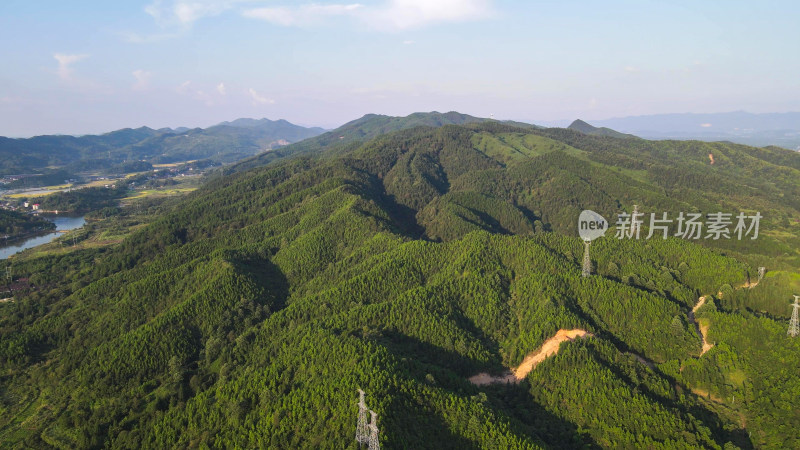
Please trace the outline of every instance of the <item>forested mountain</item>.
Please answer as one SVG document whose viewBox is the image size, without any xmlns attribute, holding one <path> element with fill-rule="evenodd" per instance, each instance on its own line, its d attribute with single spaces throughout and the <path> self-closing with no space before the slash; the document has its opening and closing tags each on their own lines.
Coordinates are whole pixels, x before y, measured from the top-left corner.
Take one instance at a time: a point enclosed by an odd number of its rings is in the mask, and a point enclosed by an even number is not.
<svg viewBox="0 0 800 450">
<path fill-rule="evenodd" d="M 86 170 L 108 169 L 127 161 L 146 161 L 152 163 L 167 163 L 208 158 L 216 161 L 231 162 L 273 148 L 279 141 L 296 142 L 323 132 L 321 128 L 306 128 L 294 125 L 284 120 L 272 121 L 267 119 L 255 120 L 240 120 L 232 122 L 227 122 L 204 129 L 166 129 L 154 130 L 146 127 L 119 130 L 102 135 L 76 136 L 55 135 L 18 139 L 0 137 L 0 175 L 15 174 L 46 173 L 55 166 L 70 172 Z"/>
<path fill-rule="evenodd" d="M 466 118 L 449 113 L 422 127 L 408 118 L 365 117 L 340 129 L 247 161 L 181 200 L 167 200 L 149 222 L 119 244 L 15 259 L 14 273 L 34 286 L 0 307 L 0 440 L 10 447 L 111 448 L 356 448 L 357 387 L 366 390 L 368 407 L 377 412 L 383 448 L 798 448 L 800 413 L 794 405 L 799 387 L 800 339 L 787 339 L 781 307 L 759 289 L 777 283 L 769 292 L 786 293 L 780 278 L 793 279 L 800 257 L 800 155 L 776 148 L 760 149 L 731 144 L 624 139 Z M 593 277 L 580 276 L 584 247 L 575 230 L 579 211 L 591 208 L 611 220 L 637 203 L 641 212 L 762 212 L 761 235 L 757 240 L 614 239 L 613 232 L 592 244 Z M 593 336 L 561 344 L 560 352 L 540 363 L 521 384 L 476 386 L 467 379 L 478 372 L 500 373 L 515 366 L 560 329 L 583 329 Z M 762 265 L 769 266 L 771 276 L 745 294 L 738 289 Z M 703 354 L 700 329 L 715 345 Z M 709 295 L 706 305 L 692 313 L 700 295 Z"/>
<path fill-rule="evenodd" d="M 582 120 L 578 119 L 569 124 L 568 130 L 569 129 L 580 132 L 584 134 L 622 138 L 634 138 L 635 136 L 618 132 L 612 129 L 603 127 L 596 127 Z"/>
<path fill-rule="evenodd" d="M 540 129 L 535 125 L 510 121 L 498 122 L 491 119 L 480 118 L 456 112 L 441 113 L 435 112 L 415 113 L 403 117 L 369 114 L 347 123 L 336 129 L 269 154 L 262 154 L 242 161 L 230 168 L 226 169 L 227 173 L 243 170 L 263 165 L 286 156 L 325 151 L 329 153 L 347 152 L 368 141 L 381 135 L 392 132 L 421 126 L 434 127 L 440 127 L 446 125 L 461 125 L 488 122 L 501 123 L 527 129 Z"/>
</svg>

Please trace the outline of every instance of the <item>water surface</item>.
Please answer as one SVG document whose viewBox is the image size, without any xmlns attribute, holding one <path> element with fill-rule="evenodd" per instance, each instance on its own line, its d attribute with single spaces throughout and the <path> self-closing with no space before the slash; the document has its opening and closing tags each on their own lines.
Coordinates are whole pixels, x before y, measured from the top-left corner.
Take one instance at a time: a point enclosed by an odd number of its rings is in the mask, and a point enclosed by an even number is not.
<svg viewBox="0 0 800 450">
<path fill-rule="evenodd" d="M 42 214 L 41 217 L 56 223 L 56 231 L 29 238 L 21 242 L 17 242 L 11 245 L 2 245 L 2 240 L 0 240 L 0 260 L 6 259 L 10 256 L 20 251 L 50 242 L 64 233 L 58 231 L 67 231 L 82 227 L 85 223 L 85 216 L 53 215 Z"/>
</svg>

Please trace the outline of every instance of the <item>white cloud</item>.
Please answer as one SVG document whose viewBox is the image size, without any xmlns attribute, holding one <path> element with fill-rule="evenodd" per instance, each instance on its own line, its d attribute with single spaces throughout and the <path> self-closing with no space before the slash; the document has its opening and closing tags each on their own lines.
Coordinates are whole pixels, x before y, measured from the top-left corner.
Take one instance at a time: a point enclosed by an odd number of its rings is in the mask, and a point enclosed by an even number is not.
<svg viewBox="0 0 800 450">
<path fill-rule="evenodd" d="M 191 30 L 193 23 L 203 18 L 217 16 L 235 7 L 239 3 L 248 2 L 256 0 L 155 0 L 144 8 L 144 12 L 153 18 L 157 25 L 161 28 L 160 32 L 145 34 L 124 31 L 119 34 L 125 42 L 140 44 L 157 42 L 182 36 L 186 34 Z"/>
<path fill-rule="evenodd" d="M 153 73 L 139 69 L 132 72 L 132 74 L 136 80 L 132 87 L 135 90 L 143 90 L 147 89 L 149 85 L 149 81 Z"/>
<path fill-rule="evenodd" d="M 389 27 L 399 30 L 419 27 L 438 23 L 451 22 L 460 22 L 484 19 L 494 14 L 489 0 L 390 0 L 387 5 L 372 13 L 366 18 L 372 25 L 380 28 Z"/>
<path fill-rule="evenodd" d="M 234 4 L 242 0 L 174 0 L 167 6 L 163 0 L 155 0 L 154 2 L 146 6 L 144 11 L 154 19 L 158 25 L 164 27 L 176 25 L 181 25 L 187 27 L 199 19 L 218 15 L 232 8 Z"/>
<path fill-rule="evenodd" d="M 222 82 L 220 82 L 216 87 L 217 92 L 221 95 L 226 95 L 226 87 L 224 83 Z"/>
<path fill-rule="evenodd" d="M 633 66 L 628 66 L 624 67 L 624 70 L 629 73 L 635 73 L 639 72 L 639 69 Z"/>
<path fill-rule="evenodd" d="M 156 0 L 151 4 L 147 5 L 144 9 L 145 13 L 146 13 L 155 19 L 157 23 L 162 23 L 164 19 L 164 12 L 161 0 Z"/>
<path fill-rule="evenodd" d="M 69 81 L 72 77 L 73 71 L 71 66 L 75 63 L 88 57 L 90 55 L 82 54 L 65 54 L 57 53 L 52 56 L 57 60 L 58 64 L 57 74 L 62 80 Z"/>
<path fill-rule="evenodd" d="M 411 45 L 415 43 L 415 41 L 411 40 L 407 40 L 403 41 L 403 44 L 406 45 Z"/>
<path fill-rule="evenodd" d="M 214 106 L 216 103 L 215 99 L 201 87 L 197 88 L 195 83 L 188 79 L 176 87 L 175 91 L 179 94 L 193 99 L 202 102 L 208 106 Z"/>
<path fill-rule="evenodd" d="M 119 33 L 125 41 L 132 43 L 153 43 L 184 35 L 191 30 L 193 23 L 204 18 L 217 16 L 233 9 L 245 17 L 261 20 L 280 26 L 309 26 L 322 24 L 336 17 L 348 18 L 376 31 L 398 31 L 441 23 L 470 21 L 488 18 L 495 14 L 492 4 L 494 0 L 384 0 L 375 4 L 364 5 L 359 3 L 321 4 L 311 0 L 299 5 L 287 2 L 282 5 L 259 7 L 246 7 L 242 4 L 262 3 L 267 0 L 154 0 L 143 9 L 145 13 L 152 17 L 162 31 L 156 33 L 146 34 L 127 32 Z"/>
<path fill-rule="evenodd" d="M 328 17 L 337 16 L 347 16 L 352 15 L 364 6 L 360 4 L 353 4 L 343 5 L 339 4 L 325 5 L 310 4 L 296 7 L 269 7 L 249 9 L 243 12 L 244 17 L 253 18 L 284 26 L 303 26 L 317 23 Z"/>
<path fill-rule="evenodd" d="M 704 128 L 708 128 L 712 127 L 712 124 L 710 123 L 704 123 L 699 125 Z"/>
<path fill-rule="evenodd" d="M 337 16 L 351 17 L 377 30 L 386 31 L 396 31 L 439 23 L 468 21 L 484 19 L 494 14 L 490 0 L 390 0 L 379 6 L 367 6 L 360 4 L 337 4 L 327 5 L 309 4 L 298 6 L 287 6 L 256 8 L 245 10 L 242 14 L 246 17 L 264 20 L 271 23 L 284 26 L 304 26 L 322 22 L 326 19 Z"/>
<path fill-rule="evenodd" d="M 121 32 L 119 34 L 125 42 L 139 44 L 154 43 L 177 37 L 182 34 L 178 32 L 172 33 L 160 33 L 144 35 L 132 32 Z"/>
<path fill-rule="evenodd" d="M 176 18 L 183 24 L 189 24 L 203 17 L 217 15 L 230 8 L 229 3 L 227 2 L 179 2 L 175 4 L 173 11 Z"/>
<path fill-rule="evenodd" d="M 264 97 L 252 88 L 249 88 L 248 92 L 251 97 L 253 101 L 253 105 L 264 104 L 273 104 L 276 102 L 272 99 Z"/>
<path fill-rule="evenodd" d="M 180 94 L 184 94 L 188 92 L 192 83 L 191 80 L 187 80 L 182 83 L 176 88 L 176 92 Z"/>
</svg>

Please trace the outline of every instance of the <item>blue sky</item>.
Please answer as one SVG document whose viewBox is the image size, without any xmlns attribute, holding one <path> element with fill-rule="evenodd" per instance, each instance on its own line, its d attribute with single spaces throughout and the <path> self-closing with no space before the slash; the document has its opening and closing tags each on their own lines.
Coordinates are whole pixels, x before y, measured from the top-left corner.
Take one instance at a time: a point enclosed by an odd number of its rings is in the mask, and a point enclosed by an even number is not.
<svg viewBox="0 0 800 450">
<path fill-rule="evenodd" d="M 800 5 L 792 1 L 638 1 L 345 0 L 341 2 L 262 0 L 27 1 L 5 0 L 0 3 L 0 135 L 25 136 L 48 133 L 82 134 L 104 132 L 124 127 L 205 126 L 239 117 L 283 118 L 298 124 L 334 127 L 367 113 L 402 115 L 417 111 L 458 111 L 479 116 L 538 122 L 576 118 L 593 119 L 672 112 L 720 112 L 724 111 L 779 112 L 800 110 Z"/>
</svg>

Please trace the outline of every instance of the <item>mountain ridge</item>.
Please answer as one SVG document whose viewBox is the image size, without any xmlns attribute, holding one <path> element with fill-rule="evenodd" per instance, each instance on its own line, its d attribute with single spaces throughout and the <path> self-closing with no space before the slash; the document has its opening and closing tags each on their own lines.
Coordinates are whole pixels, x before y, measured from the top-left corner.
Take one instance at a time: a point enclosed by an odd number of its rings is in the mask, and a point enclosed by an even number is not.
<svg viewBox="0 0 800 450">
<path fill-rule="evenodd" d="M 406 116 L 393 116 L 370 113 L 346 123 L 337 128 L 274 152 L 258 155 L 239 162 L 230 167 L 225 169 L 225 174 L 244 170 L 255 167 L 292 155 L 314 153 L 326 147 L 335 152 L 339 149 L 347 149 L 359 142 L 363 142 L 393 132 L 418 127 L 440 127 L 448 125 L 475 125 L 485 123 L 490 123 L 527 129 L 540 129 L 540 126 L 514 121 L 498 121 L 488 118 L 481 118 L 453 111 L 442 113 L 434 111 L 413 113 Z"/>
</svg>

